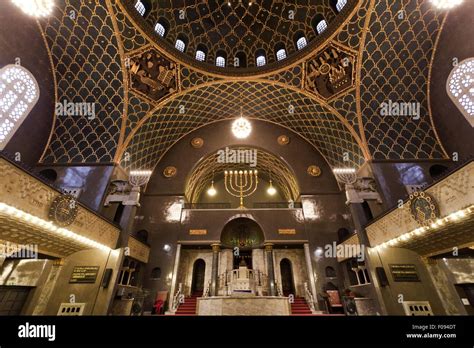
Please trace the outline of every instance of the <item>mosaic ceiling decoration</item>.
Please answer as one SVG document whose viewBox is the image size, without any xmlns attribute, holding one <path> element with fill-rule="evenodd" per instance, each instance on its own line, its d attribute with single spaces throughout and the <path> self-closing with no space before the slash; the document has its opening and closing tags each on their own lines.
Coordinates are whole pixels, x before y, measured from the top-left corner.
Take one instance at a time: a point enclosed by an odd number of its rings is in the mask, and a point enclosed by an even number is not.
<svg viewBox="0 0 474 348">
<path fill-rule="evenodd" d="M 331 166 L 359 166 L 371 158 L 382 160 L 443 158 L 447 157 L 432 124 L 427 94 L 432 57 L 446 12 L 435 10 L 428 0 L 408 0 L 403 2 L 364 0 L 349 3 L 354 7 L 340 28 L 334 32 L 331 40 L 309 52 L 303 62 L 286 63 L 274 72 L 252 77 L 215 75 L 188 63 L 189 57 L 178 59 L 168 52 L 169 45 L 151 39 L 140 25 L 133 23 L 137 16 L 123 11 L 130 6 L 129 0 L 79 1 L 60 1 L 52 17 L 40 20 L 56 73 L 58 100 L 97 103 L 96 118 L 57 116 L 51 139 L 42 161 L 62 163 L 120 163 L 127 169 L 153 169 L 166 152 L 182 137 L 197 128 L 238 117 L 236 111 L 242 107 L 247 118 L 271 122 L 292 130 L 312 144 L 325 158 Z M 419 113 L 410 117 L 381 115 L 381 105 L 390 101 L 410 103 L 419 107 Z M 157 6 L 168 1 L 153 2 L 153 13 L 160 16 L 176 12 L 165 5 Z M 176 22 L 175 29 L 169 17 L 169 38 L 189 24 Z M 226 44 L 230 34 L 219 38 L 222 49 L 228 49 L 230 56 L 236 46 Z M 306 18 L 296 24 L 304 27 L 311 26 L 311 20 Z M 210 34 L 197 31 L 192 34 L 201 39 Z M 253 51 L 255 42 L 268 40 L 256 39 L 246 48 Z M 176 3 L 176 8 L 195 6 Z M 285 40 L 294 40 L 289 30 Z M 199 16 L 190 23 L 200 23 Z"/>
<path fill-rule="evenodd" d="M 277 62 L 276 52 L 281 48 L 285 49 L 286 57 L 283 61 L 278 62 L 280 67 L 288 62 L 288 58 L 309 52 L 309 48 L 300 53 L 296 44 L 297 39 L 304 36 L 309 46 L 314 47 L 320 44 L 343 23 L 358 1 L 349 0 L 342 10 L 338 11 L 334 0 L 251 1 L 234 0 L 226 1 L 178 1 L 174 0 L 154 1 L 141 1 L 147 9 L 143 18 L 138 14 L 134 7 L 136 0 L 122 0 L 123 7 L 140 27 L 156 42 L 163 46 L 173 55 L 180 54 L 174 47 L 177 39 L 183 40 L 186 45 L 184 53 L 188 58 L 190 63 L 196 65 L 207 65 L 207 68 L 219 73 L 219 69 L 215 69 L 215 62 L 218 55 L 227 59 L 226 67 L 251 68 L 256 66 L 256 57 L 262 53 L 266 56 L 266 66 Z M 328 27 L 324 33 L 317 33 L 316 26 L 324 18 Z M 197 49 L 203 51 L 206 55 L 203 62 L 196 62 L 195 57 Z M 155 30 L 157 22 L 164 27 L 164 36 L 159 35 Z"/>
<path fill-rule="evenodd" d="M 305 89 L 325 99 L 330 99 L 354 86 L 356 58 L 355 53 L 349 51 L 341 47 L 331 44 L 311 59 L 306 62 L 305 85 Z"/>
<path fill-rule="evenodd" d="M 243 110 L 244 117 L 271 122 L 293 130 L 309 141 L 322 153 L 332 166 L 349 165 L 358 167 L 365 161 L 361 146 L 361 142 L 356 133 L 345 121 L 343 117 L 324 107 L 303 93 L 272 83 L 258 81 L 257 82 L 218 82 L 194 89 L 171 99 L 168 103 L 161 105 L 142 119 L 139 127 L 126 138 L 122 158 L 129 161 L 121 161 L 124 168 L 151 168 L 171 145 L 185 135 L 199 127 L 218 121 L 231 120 L 239 116 L 240 105 L 244 105 Z"/>
<path fill-rule="evenodd" d="M 200 161 L 195 167 L 190 175 L 185 188 L 185 196 L 189 202 L 193 203 L 197 202 L 204 190 L 208 188 L 212 180 L 216 182 L 222 179 L 224 170 L 258 170 L 258 177 L 267 180 L 271 179 L 281 192 L 282 196 L 288 201 L 291 200 L 295 201 L 299 196 L 299 190 L 295 176 L 286 163 L 274 155 L 264 150 L 239 147 L 231 147 L 230 150 L 257 150 L 256 167 L 250 167 L 249 164 L 234 164 L 222 163 L 218 162 L 219 156 L 218 152 L 214 153 Z"/>
<path fill-rule="evenodd" d="M 127 63 L 130 67 L 130 73 L 131 89 L 135 92 L 154 102 L 158 101 L 167 96 L 176 92 L 177 88 L 177 69 L 175 63 L 168 60 L 161 55 L 155 49 L 151 48 L 150 49 L 127 58 Z"/>
<path fill-rule="evenodd" d="M 52 15 L 39 21 L 50 50 L 56 76 L 58 103 L 87 103 L 94 110 L 94 114 L 84 115 L 56 116 L 53 134 L 42 162 L 81 163 L 112 162 L 119 142 L 121 122 L 124 111 L 124 90 L 123 75 L 118 46 L 109 14 L 104 1 L 85 1 L 63 0 L 58 1 Z"/>
<path fill-rule="evenodd" d="M 377 0 L 375 4 L 367 34 L 362 59 L 360 89 L 361 116 L 368 145 L 373 157 L 377 159 L 436 158 L 443 158 L 447 157 L 437 138 L 432 122 L 427 98 L 431 60 L 436 40 L 447 12 L 436 10 L 429 1 L 412 1 L 403 2 L 384 0 Z M 390 103 L 411 103 L 415 110 L 409 115 L 381 115 L 381 103 Z"/>
</svg>

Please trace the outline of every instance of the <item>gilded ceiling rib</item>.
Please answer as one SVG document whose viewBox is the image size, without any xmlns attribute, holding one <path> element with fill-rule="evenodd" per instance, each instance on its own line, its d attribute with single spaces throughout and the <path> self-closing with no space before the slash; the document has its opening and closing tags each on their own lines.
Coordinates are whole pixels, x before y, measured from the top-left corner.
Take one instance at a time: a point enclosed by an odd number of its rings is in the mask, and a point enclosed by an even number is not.
<svg viewBox="0 0 474 348">
<path fill-rule="evenodd" d="M 128 112 L 129 76 L 127 72 L 128 70 L 125 63 L 126 58 L 120 33 L 118 28 L 117 21 L 112 5 L 111 0 L 106 0 L 107 9 L 111 19 L 114 32 L 117 42 L 118 46 L 118 50 L 122 67 L 122 73 L 124 88 L 124 94 L 123 111 L 121 125 L 120 135 L 117 146 L 117 150 L 114 157 L 114 163 L 119 163 L 118 150 L 123 142 L 125 137 L 125 133 L 127 125 L 128 119 Z"/>
<path fill-rule="evenodd" d="M 444 18 L 435 41 L 435 43 L 430 62 L 428 75 L 427 88 L 427 102 L 429 115 L 432 127 L 436 138 L 439 144 L 446 159 L 451 159 L 447 152 L 439 136 L 434 122 L 431 105 L 431 83 L 432 69 L 437 50 L 439 42 L 439 40 L 444 28 L 444 26 L 448 17 L 449 13 L 444 16 Z"/>
<path fill-rule="evenodd" d="M 56 103 L 58 100 L 58 94 L 57 81 L 55 71 L 54 64 L 51 53 L 50 48 L 47 42 L 43 29 L 40 24 L 38 20 L 35 21 L 41 34 L 50 63 L 51 69 L 51 75 L 53 76 L 54 92 L 54 102 Z M 53 121 L 49 136 L 48 135 L 48 140 L 44 148 L 41 156 L 38 162 L 41 163 L 43 162 L 43 159 L 50 145 L 51 140 L 54 133 L 55 128 L 57 120 L 57 116 L 55 112 L 53 114 Z"/>
</svg>

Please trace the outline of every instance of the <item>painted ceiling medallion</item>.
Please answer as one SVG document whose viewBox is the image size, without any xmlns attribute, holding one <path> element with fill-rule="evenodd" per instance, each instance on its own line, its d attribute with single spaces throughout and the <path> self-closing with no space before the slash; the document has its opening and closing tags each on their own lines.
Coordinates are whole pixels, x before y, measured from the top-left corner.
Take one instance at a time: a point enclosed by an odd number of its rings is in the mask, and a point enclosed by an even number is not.
<svg viewBox="0 0 474 348">
<path fill-rule="evenodd" d="M 413 219 L 423 226 L 429 225 L 435 222 L 439 218 L 440 214 L 438 205 L 434 198 L 430 195 L 424 192 L 415 192 L 411 194 L 408 203 L 410 213 Z"/>
<path fill-rule="evenodd" d="M 354 53 L 345 48 L 330 44 L 323 51 L 307 62 L 306 67 L 306 75 L 305 88 L 310 92 L 328 100 L 354 86 L 354 78 L 356 57 Z"/>
<path fill-rule="evenodd" d="M 174 177 L 177 173 L 177 168 L 173 166 L 169 166 L 164 169 L 163 174 L 166 178 L 169 178 Z"/>
<path fill-rule="evenodd" d="M 314 165 L 310 165 L 307 170 L 307 172 L 310 176 L 317 177 L 321 175 L 321 170 L 319 166 Z"/>
<path fill-rule="evenodd" d="M 279 145 L 285 145 L 289 144 L 290 140 L 290 138 L 288 136 L 284 135 L 280 135 L 277 139 Z"/>
<path fill-rule="evenodd" d="M 197 148 L 201 148 L 204 144 L 204 140 L 202 138 L 198 137 L 191 139 L 191 143 L 192 147 Z"/>
<path fill-rule="evenodd" d="M 130 72 L 131 88 L 143 96 L 152 101 L 158 101 L 167 96 L 176 92 L 177 88 L 176 65 L 162 56 L 157 50 L 150 49 L 135 56 L 128 57 L 126 61 L 129 66 Z"/>
</svg>

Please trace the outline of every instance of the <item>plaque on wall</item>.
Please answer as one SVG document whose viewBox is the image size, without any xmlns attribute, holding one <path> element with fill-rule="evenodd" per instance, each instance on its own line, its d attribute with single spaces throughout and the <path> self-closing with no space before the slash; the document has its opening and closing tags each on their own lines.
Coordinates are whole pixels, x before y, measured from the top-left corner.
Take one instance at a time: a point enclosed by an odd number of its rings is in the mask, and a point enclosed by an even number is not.
<svg viewBox="0 0 474 348">
<path fill-rule="evenodd" d="M 419 282 L 420 280 L 417 271 L 416 266 L 413 264 L 390 264 L 389 267 L 390 267 L 390 271 L 395 282 Z"/>
<path fill-rule="evenodd" d="M 190 235 L 205 235 L 207 234 L 207 230 L 205 229 L 190 229 L 189 232 Z"/>
<path fill-rule="evenodd" d="M 296 230 L 294 229 L 278 229 L 278 233 L 282 235 L 294 235 L 296 234 Z"/>
<path fill-rule="evenodd" d="M 89 283 L 95 283 L 98 273 L 100 267 L 98 266 L 75 266 L 72 273 L 69 283 L 82 283 L 80 284 Z"/>
</svg>

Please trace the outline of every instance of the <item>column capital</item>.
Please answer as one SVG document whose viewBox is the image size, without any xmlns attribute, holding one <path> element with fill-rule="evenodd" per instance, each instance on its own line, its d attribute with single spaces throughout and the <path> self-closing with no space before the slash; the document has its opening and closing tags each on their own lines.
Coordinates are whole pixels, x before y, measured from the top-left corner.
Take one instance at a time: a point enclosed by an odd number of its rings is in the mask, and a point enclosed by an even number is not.
<svg viewBox="0 0 474 348">
<path fill-rule="evenodd" d="M 213 252 L 219 252 L 220 250 L 221 244 L 219 243 L 212 243 L 211 246 Z"/>
<path fill-rule="evenodd" d="M 264 243 L 265 251 L 272 251 L 273 249 L 274 243 L 266 242 L 268 243 Z"/>
</svg>

